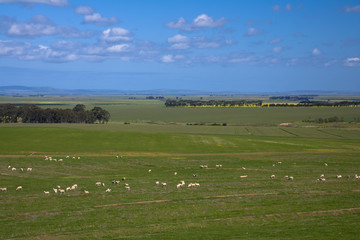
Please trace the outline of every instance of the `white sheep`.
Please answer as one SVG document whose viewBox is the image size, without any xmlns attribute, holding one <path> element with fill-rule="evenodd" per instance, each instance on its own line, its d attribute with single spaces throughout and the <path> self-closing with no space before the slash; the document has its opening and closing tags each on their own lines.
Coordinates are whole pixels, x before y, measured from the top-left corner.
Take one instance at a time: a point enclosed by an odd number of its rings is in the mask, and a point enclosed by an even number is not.
<svg viewBox="0 0 360 240">
<path fill-rule="evenodd" d="M 166 187 L 167 185 L 166 181 L 165 183 L 164 181 L 162 184 L 163 187 Z"/>
<path fill-rule="evenodd" d="M 0 189 L 2 192 L 6 192 L 7 190 L 7 188 L 5 187 L 4 187 L 0 188 Z"/>
<path fill-rule="evenodd" d="M 70 188 L 73 190 L 77 189 L 79 187 L 77 186 L 79 185 L 75 184 Z"/>
<path fill-rule="evenodd" d="M 66 159 L 70 158 L 70 156 L 66 156 Z"/>
<path fill-rule="evenodd" d="M 247 178 L 249 176 L 247 175 L 244 175 L 240 176 L 240 178 Z"/>
<path fill-rule="evenodd" d="M 148 171 L 149 173 L 153 171 L 151 170 L 150 168 Z"/>
<path fill-rule="evenodd" d="M 9 165 L 8 168 L 9 169 L 12 167 Z"/>
<path fill-rule="evenodd" d="M 294 177 L 292 176 L 291 176 L 287 179 L 293 181 Z"/>
<path fill-rule="evenodd" d="M 77 158 L 80 159 L 80 157 Z"/>
<path fill-rule="evenodd" d="M 161 183 L 158 181 L 155 182 L 157 186 L 158 185 Z"/>
<path fill-rule="evenodd" d="M 246 170 L 246 168 L 244 167 L 242 167 L 242 170 Z"/>
<path fill-rule="evenodd" d="M 324 178 L 324 174 L 322 174 L 321 173 L 320 178 Z"/>
<path fill-rule="evenodd" d="M 354 176 L 355 176 L 355 179 L 359 179 L 360 177 L 360 175 L 359 177 L 356 173 Z"/>
<path fill-rule="evenodd" d="M 100 184 L 104 187 L 105 187 L 105 183 Z"/>
<path fill-rule="evenodd" d="M 50 195 L 50 192 L 48 191 L 44 191 L 45 196 L 46 195 Z"/>
<path fill-rule="evenodd" d="M 14 171 L 18 170 L 14 167 L 10 170 Z"/>
<path fill-rule="evenodd" d="M 63 159 L 59 159 L 58 162 L 63 162 Z"/>
<path fill-rule="evenodd" d="M 328 164 L 327 163 L 324 164 L 327 168 Z"/>
<path fill-rule="evenodd" d="M 110 190 L 109 188 L 105 190 L 106 194 L 108 192 L 111 192 L 111 188 Z"/>
<path fill-rule="evenodd" d="M 174 172 L 175 177 L 177 174 L 177 172 Z"/>
<path fill-rule="evenodd" d="M 273 179 L 275 178 L 275 175 L 271 175 L 270 178 Z"/>
<path fill-rule="evenodd" d="M 60 194 L 63 193 L 61 194 L 65 194 L 65 190 L 61 189 L 59 189 Z"/>
<path fill-rule="evenodd" d="M 84 191 L 85 194 L 89 194 L 89 191 L 85 190 Z"/>
<path fill-rule="evenodd" d="M 95 185 L 97 186 L 101 186 L 102 183 L 100 182 L 96 182 Z"/>
<path fill-rule="evenodd" d="M 338 179 L 342 178 L 342 175 L 337 175 L 336 178 Z"/>
<path fill-rule="evenodd" d="M 125 190 L 126 188 L 129 192 L 130 189 L 130 186 L 125 186 Z"/>
<path fill-rule="evenodd" d="M 54 188 L 53 189 L 54 193 L 58 194 L 56 193 L 58 193 L 58 189 Z"/>
<path fill-rule="evenodd" d="M 16 191 L 21 190 L 22 190 L 22 186 L 18 186 L 16 189 Z"/>
<path fill-rule="evenodd" d="M 32 168 L 28 167 L 30 168 L 27 168 L 27 171 L 30 172 L 32 171 Z"/>
<path fill-rule="evenodd" d="M 71 187 L 67 187 L 66 190 L 66 191 L 70 191 L 71 189 Z"/>
<path fill-rule="evenodd" d="M 326 181 L 326 179 L 324 178 L 320 178 L 316 180 L 320 181 Z"/>
</svg>

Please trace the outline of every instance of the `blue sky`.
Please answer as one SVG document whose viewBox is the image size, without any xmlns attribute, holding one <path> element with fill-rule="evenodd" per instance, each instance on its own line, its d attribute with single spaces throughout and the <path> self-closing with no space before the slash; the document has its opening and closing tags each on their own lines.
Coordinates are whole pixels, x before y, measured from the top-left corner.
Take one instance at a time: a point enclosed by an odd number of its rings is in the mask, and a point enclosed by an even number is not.
<svg viewBox="0 0 360 240">
<path fill-rule="evenodd" d="M 0 86 L 12 85 L 39 86 L 73 89 L 112 89 L 135 90 L 160 89 L 182 89 L 216 91 L 261 92 L 299 90 L 329 90 L 360 91 L 360 0 L 296 0 L 292 1 L 270 0 L 215 0 L 209 1 L 195 0 L 159 0 L 155 1 L 141 0 L 77 0 L 0 0 Z"/>
</svg>

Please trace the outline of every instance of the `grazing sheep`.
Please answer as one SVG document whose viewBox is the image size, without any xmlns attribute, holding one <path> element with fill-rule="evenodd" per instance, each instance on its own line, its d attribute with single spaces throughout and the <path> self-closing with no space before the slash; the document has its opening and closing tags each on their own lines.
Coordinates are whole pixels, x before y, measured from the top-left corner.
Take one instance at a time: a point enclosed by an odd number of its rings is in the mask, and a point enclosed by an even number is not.
<svg viewBox="0 0 360 240">
<path fill-rule="evenodd" d="M 66 159 L 70 158 L 70 156 L 66 156 Z"/>
<path fill-rule="evenodd" d="M 105 183 L 100 184 L 104 187 L 105 187 Z"/>
<path fill-rule="evenodd" d="M 71 189 L 72 188 L 68 187 L 67 186 L 66 191 L 70 191 Z"/>
<path fill-rule="evenodd" d="M 283 177 L 286 179 L 288 179 L 288 175 L 287 175 Z"/>
<path fill-rule="evenodd" d="M 50 192 L 48 191 L 44 191 L 45 196 L 46 195 L 50 195 Z"/>
<path fill-rule="evenodd" d="M 316 180 L 320 181 L 326 181 L 326 179 L 324 178 L 320 178 Z"/>
<path fill-rule="evenodd" d="M 111 192 L 111 188 L 110 190 L 109 188 L 105 190 L 106 194 L 108 192 Z"/>
<path fill-rule="evenodd" d="M 126 179 L 126 177 L 124 177 L 120 180 L 125 181 Z"/>
<path fill-rule="evenodd" d="M 80 157 L 77 158 L 80 159 Z"/>
<path fill-rule="evenodd" d="M 9 169 L 12 167 L 9 165 L 8 168 Z"/>
<path fill-rule="evenodd" d="M 30 172 L 32 171 L 32 168 L 27 168 L 27 171 Z"/>
<path fill-rule="evenodd" d="M 177 174 L 177 172 L 174 172 L 175 177 Z"/>
<path fill-rule="evenodd" d="M 178 189 L 182 187 L 182 184 L 180 183 L 176 185 L 177 189 Z"/>
<path fill-rule="evenodd" d="M 85 194 L 89 194 L 89 191 L 85 190 L 84 191 Z"/>
<path fill-rule="evenodd" d="M 72 157 L 72 159 L 75 159 L 75 157 Z"/>
<path fill-rule="evenodd" d="M 275 175 L 271 175 L 270 178 L 273 179 L 275 178 Z"/>
<path fill-rule="evenodd" d="M 153 171 L 151 170 L 150 168 L 148 171 L 149 173 Z"/>
<path fill-rule="evenodd" d="M 283 163 L 279 161 L 279 162 L 276 163 L 281 164 Z"/>
<path fill-rule="evenodd" d="M 116 158 L 117 159 L 120 157 L 117 155 Z"/>
<path fill-rule="evenodd" d="M 18 186 L 16 189 L 16 191 L 21 190 L 22 190 L 22 186 Z"/>
<path fill-rule="evenodd" d="M 60 194 L 65 194 L 65 190 L 61 189 L 59 189 Z"/>
<path fill-rule="evenodd" d="M 14 171 L 18 170 L 14 167 L 10 170 Z"/>
<path fill-rule="evenodd" d="M 127 183 L 125 183 L 125 186 L 129 186 L 129 184 Z"/>
<path fill-rule="evenodd" d="M 337 175 L 336 178 L 338 179 L 342 178 L 342 175 Z"/>
<path fill-rule="evenodd" d="M 324 164 L 327 168 L 328 164 L 327 163 Z"/>
<path fill-rule="evenodd" d="M 161 183 L 158 181 L 155 182 L 157 186 L 158 185 Z"/>
<path fill-rule="evenodd" d="M 78 186 L 79 185 L 75 184 L 71 187 L 71 190 L 74 190 L 78 188 Z"/>
<path fill-rule="evenodd" d="M 7 188 L 5 187 L 1 188 L 0 189 L 2 192 L 6 192 L 7 190 Z"/>
<path fill-rule="evenodd" d="M 246 170 L 246 168 L 244 167 L 242 167 L 242 170 Z"/>
<path fill-rule="evenodd" d="M 275 167 L 275 164 L 272 164 L 273 167 Z"/>
<path fill-rule="evenodd" d="M 59 159 L 58 162 L 63 162 L 63 159 Z"/>
<path fill-rule="evenodd" d="M 185 181 L 181 180 L 180 183 L 182 186 L 185 186 Z"/>
<path fill-rule="evenodd" d="M 161 183 L 163 187 L 166 187 L 168 185 L 166 184 L 168 183 L 164 182 L 162 183 Z"/>
<path fill-rule="evenodd" d="M 292 176 L 291 175 L 288 179 L 288 180 L 293 181 L 294 177 Z"/>
<path fill-rule="evenodd" d="M 54 188 L 53 189 L 54 193 L 58 194 L 56 193 L 58 193 L 58 189 Z"/>
<path fill-rule="evenodd" d="M 324 174 L 322 174 L 321 173 L 320 178 L 324 178 Z"/>
<path fill-rule="evenodd" d="M 240 176 L 240 178 L 247 178 L 249 176 L 247 175 L 244 175 Z"/>
<path fill-rule="evenodd" d="M 359 176 L 356 174 L 354 175 L 355 179 L 359 179 L 360 177 L 360 176 Z"/>
<path fill-rule="evenodd" d="M 95 185 L 97 186 L 101 186 L 102 183 L 100 182 L 96 182 Z"/>
<path fill-rule="evenodd" d="M 130 190 L 130 186 L 125 186 L 125 189 L 129 191 Z"/>
<path fill-rule="evenodd" d="M 193 177 L 198 177 L 198 174 L 193 174 Z"/>
</svg>

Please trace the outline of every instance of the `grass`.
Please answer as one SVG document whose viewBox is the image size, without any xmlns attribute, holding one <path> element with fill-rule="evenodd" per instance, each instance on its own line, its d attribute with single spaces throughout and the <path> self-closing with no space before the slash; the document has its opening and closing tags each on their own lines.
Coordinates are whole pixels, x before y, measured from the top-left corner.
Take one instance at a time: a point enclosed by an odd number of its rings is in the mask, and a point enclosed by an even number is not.
<svg viewBox="0 0 360 240">
<path fill-rule="evenodd" d="M 63 124 L 0 124 L 0 187 L 7 187 L 7 192 L 0 192 L 0 239 L 339 239 L 358 239 L 360 232 L 360 179 L 354 179 L 355 174 L 360 175 L 360 141 L 359 127 L 336 128 L 332 125 L 327 127 L 279 127 L 274 124 L 299 119 L 307 114 L 332 116 L 337 111 L 349 115 L 358 114 L 352 109 L 277 109 L 260 111 L 245 109 L 166 109 L 154 101 L 140 100 L 136 102 L 125 99 L 96 98 L 92 99 L 73 97 L 64 100 L 53 98 L 44 99 L 49 102 L 64 103 L 63 108 L 82 100 L 88 107 L 95 103 L 117 103 L 109 106 L 115 117 L 111 123 L 103 125 Z M 188 126 L 182 123 L 189 121 L 234 122 L 237 126 Z M 52 189 L 60 185 L 63 189 L 76 183 L 80 187 L 63 195 L 53 193 Z M 182 179 L 187 183 L 197 182 L 201 185 L 196 188 L 175 188 Z M 44 160 L 44 154 L 64 161 L 60 162 Z M 111 180 L 121 180 L 122 176 L 127 178 L 118 185 L 112 185 Z M 156 185 L 156 181 L 167 182 L 166 188 Z M 317 181 L 321 174 L 325 174 L 326 182 Z M 105 182 L 105 187 L 94 186 L 97 181 Z M 124 125 L 121 121 L 131 119 L 131 125 Z M 32 172 L 18 170 L 32 166 Z M 285 175 L 294 177 L 294 181 L 285 180 Z M 17 172 L 7 169 L 9 165 L 17 168 Z M 125 182 L 131 186 L 130 192 L 125 189 Z M 17 186 L 24 186 L 22 191 L 15 191 Z M 201 169 L 199 165 L 208 165 L 208 169 Z M 335 176 L 340 173 L 343 177 L 338 180 Z M 107 188 L 113 189 L 110 193 L 104 193 Z M 215 168 L 216 164 L 222 164 L 223 168 Z M 45 195 L 42 191 L 51 191 L 50 195 Z M 276 175 L 275 179 L 269 179 L 272 174 Z M 84 190 L 89 190 L 90 194 L 84 194 Z M 124 157 L 115 158 L 118 153 Z M 31 98 L 21 100 L 29 102 Z M 81 157 L 72 160 L 72 156 Z M 150 124 L 147 120 L 155 121 Z"/>
</svg>

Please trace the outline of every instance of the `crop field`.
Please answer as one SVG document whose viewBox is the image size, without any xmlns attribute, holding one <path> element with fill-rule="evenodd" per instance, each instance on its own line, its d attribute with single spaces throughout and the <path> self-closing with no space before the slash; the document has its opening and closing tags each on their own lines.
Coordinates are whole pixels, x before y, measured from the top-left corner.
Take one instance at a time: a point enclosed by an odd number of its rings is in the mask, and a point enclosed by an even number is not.
<svg viewBox="0 0 360 240">
<path fill-rule="evenodd" d="M 300 122 L 304 116 L 319 117 L 343 116 L 347 120 L 360 115 L 359 108 L 318 108 L 302 109 L 282 108 L 266 109 L 236 108 L 212 109 L 178 108 L 166 109 L 160 101 L 80 97 L 75 96 L 67 99 L 49 98 L 43 107 L 71 108 L 78 103 L 85 103 L 87 107 L 100 106 L 108 110 L 113 115 L 109 124 L 0 124 L 0 188 L 7 188 L 0 192 L 0 239 L 339 239 L 360 239 L 360 176 L 360 127 L 347 123 L 340 127 L 332 125 L 310 125 L 278 126 L 284 122 Z M 225 126 L 197 125 L 185 125 L 189 122 L 232 123 Z M 40 103 L 32 98 L 25 98 L 23 102 Z M 75 184 L 79 187 L 66 191 Z M 18 98 L 10 102 L 21 102 Z M 97 181 L 105 185 L 96 186 Z M 186 183 L 177 187 L 182 181 Z"/>
</svg>

